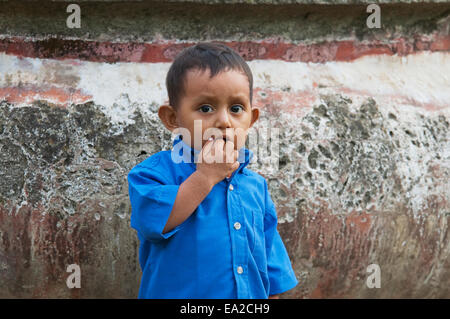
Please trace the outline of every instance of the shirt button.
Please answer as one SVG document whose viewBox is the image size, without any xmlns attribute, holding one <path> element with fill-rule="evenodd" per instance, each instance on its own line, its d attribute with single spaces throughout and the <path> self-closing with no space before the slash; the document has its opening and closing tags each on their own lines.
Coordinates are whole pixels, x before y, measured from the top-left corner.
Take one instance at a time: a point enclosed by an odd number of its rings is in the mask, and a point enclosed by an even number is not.
<svg viewBox="0 0 450 319">
<path fill-rule="evenodd" d="M 241 224 L 239 222 L 235 222 L 234 224 L 234 228 L 237 230 L 239 230 L 241 228 Z"/>
<path fill-rule="evenodd" d="M 232 184 L 231 185 L 230 183 L 229 189 L 231 192 L 234 188 Z"/>
<path fill-rule="evenodd" d="M 243 268 L 240 266 L 237 267 L 237 272 L 238 274 L 242 274 L 243 272 Z"/>
</svg>

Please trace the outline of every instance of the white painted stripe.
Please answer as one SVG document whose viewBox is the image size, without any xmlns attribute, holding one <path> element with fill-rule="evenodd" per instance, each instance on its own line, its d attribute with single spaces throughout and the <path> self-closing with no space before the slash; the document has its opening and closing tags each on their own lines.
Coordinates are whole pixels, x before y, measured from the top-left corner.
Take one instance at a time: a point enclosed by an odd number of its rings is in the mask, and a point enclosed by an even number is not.
<svg viewBox="0 0 450 319">
<path fill-rule="evenodd" d="M 450 99 L 450 54 L 442 52 L 422 52 L 404 57 L 383 55 L 366 56 L 351 62 L 329 62 L 322 64 L 295 62 L 287 62 L 276 60 L 255 60 L 248 63 L 253 72 L 255 88 L 278 90 L 290 88 L 290 92 L 309 92 L 316 96 L 325 92 L 355 92 L 355 96 L 362 95 L 384 98 L 404 98 L 396 102 L 413 105 L 432 104 L 447 111 Z M 159 105 L 168 100 L 165 85 L 165 79 L 170 63 L 118 63 L 112 64 L 73 60 L 62 60 L 27 58 L 21 58 L 0 53 L 0 87 L 34 86 L 41 87 L 55 87 L 69 89 L 80 89 L 84 94 L 92 96 L 95 103 L 102 106 L 105 113 L 111 117 L 113 123 L 128 123 L 135 108 L 141 109 L 144 113 L 148 113 L 149 104 Z"/>
</svg>

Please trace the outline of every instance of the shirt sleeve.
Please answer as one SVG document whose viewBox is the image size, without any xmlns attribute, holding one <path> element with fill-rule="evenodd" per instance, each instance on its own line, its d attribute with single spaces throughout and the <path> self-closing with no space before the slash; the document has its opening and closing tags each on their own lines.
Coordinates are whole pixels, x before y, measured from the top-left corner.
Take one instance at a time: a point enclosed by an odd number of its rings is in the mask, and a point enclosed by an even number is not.
<svg viewBox="0 0 450 319">
<path fill-rule="evenodd" d="M 264 228 L 266 243 L 266 251 L 268 258 L 267 264 L 268 266 L 268 273 L 270 285 L 269 291 L 269 295 L 273 295 L 285 292 L 295 287 L 298 283 L 298 281 L 293 270 L 287 251 L 277 229 L 277 220 L 276 209 L 268 190 L 267 183 L 265 183 L 266 190 L 265 193 L 265 206 Z"/>
<path fill-rule="evenodd" d="M 169 185 L 161 174 L 150 168 L 137 165 L 129 172 L 128 176 L 129 194 L 132 210 L 130 223 L 132 228 L 136 229 L 139 234 L 147 240 L 152 241 L 158 241 L 166 239 L 170 237 L 177 232 L 182 224 L 177 226 L 167 233 L 162 233 L 172 210 L 180 185 Z"/>
</svg>

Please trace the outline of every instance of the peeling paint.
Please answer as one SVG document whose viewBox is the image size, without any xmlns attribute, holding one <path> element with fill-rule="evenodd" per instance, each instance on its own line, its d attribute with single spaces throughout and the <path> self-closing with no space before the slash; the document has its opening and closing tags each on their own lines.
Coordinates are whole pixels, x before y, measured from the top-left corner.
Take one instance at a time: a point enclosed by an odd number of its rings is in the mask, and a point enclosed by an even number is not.
<svg viewBox="0 0 450 319">
<path fill-rule="evenodd" d="M 289 5 L 266 6 L 251 5 L 251 10 L 243 10 L 248 4 L 214 5 L 152 2 L 135 3 L 131 6 L 118 3 L 86 3 L 92 15 L 85 16 L 88 29 L 68 31 L 45 17 L 62 17 L 64 3 L 26 4 L 8 2 L 0 4 L 0 8 L 12 6 L 21 23 L 13 22 L 5 9 L 0 12 L 0 221 L 0 298 L 135 298 L 139 287 L 138 242 L 135 232 L 129 227 L 130 208 L 127 191 L 126 174 L 135 165 L 151 155 L 171 146 L 170 135 L 157 116 L 158 106 L 166 102 L 165 77 L 171 62 L 179 51 L 197 41 L 214 39 L 235 48 L 248 62 L 254 76 L 254 106 L 261 109 L 261 117 L 253 128 L 259 139 L 252 147 L 256 159 L 248 167 L 264 176 L 277 209 L 279 228 L 300 283 L 296 288 L 283 294 L 285 298 L 448 298 L 450 294 L 450 250 L 449 229 L 450 207 L 450 141 L 449 137 L 450 55 L 448 4 L 427 3 L 390 6 L 383 16 L 383 29 L 371 31 L 364 27 L 364 6 L 353 4 L 343 6 Z M 68 289 L 65 283 L 67 265 L 79 263 L 82 273 L 82 289 Z M 367 289 L 367 265 L 378 264 L 382 272 L 381 289 Z M 264 134 L 270 130 L 279 133 L 279 154 L 265 153 L 265 148 L 273 137 Z M 105 16 L 104 6 L 113 6 L 116 17 Z"/>
</svg>

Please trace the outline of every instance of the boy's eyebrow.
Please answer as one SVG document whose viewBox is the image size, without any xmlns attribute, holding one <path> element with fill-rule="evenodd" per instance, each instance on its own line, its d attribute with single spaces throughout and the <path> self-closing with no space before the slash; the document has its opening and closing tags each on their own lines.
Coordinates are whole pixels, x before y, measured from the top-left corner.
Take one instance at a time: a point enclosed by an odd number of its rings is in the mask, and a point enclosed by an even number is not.
<svg viewBox="0 0 450 319">
<path fill-rule="evenodd" d="M 216 95 L 213 95 L 202 93 L 199 96 L 198 94 L 197 100 L 199 100 L 203 98 L 205 98 L 213 100 L 217 100 L 217 99 Z M 247 99 L 247 96 L 244 94 L 235 94 L 230 96 L 230 99 Z"/>
</svg>

